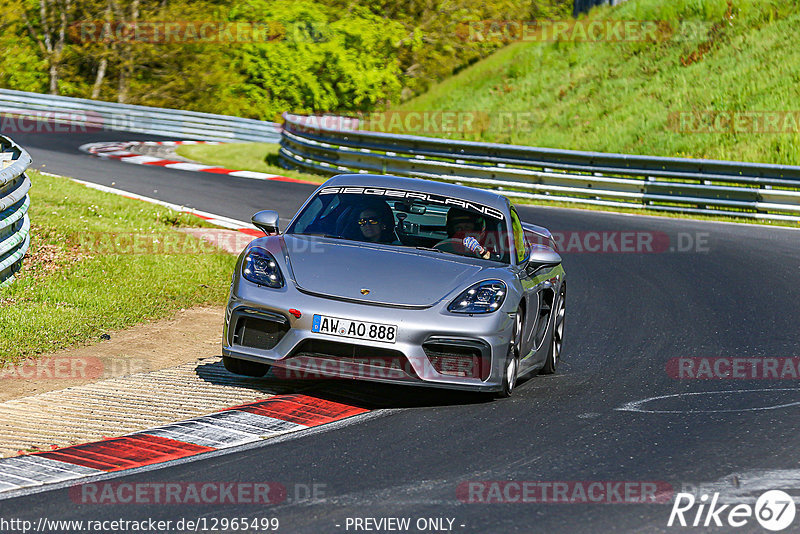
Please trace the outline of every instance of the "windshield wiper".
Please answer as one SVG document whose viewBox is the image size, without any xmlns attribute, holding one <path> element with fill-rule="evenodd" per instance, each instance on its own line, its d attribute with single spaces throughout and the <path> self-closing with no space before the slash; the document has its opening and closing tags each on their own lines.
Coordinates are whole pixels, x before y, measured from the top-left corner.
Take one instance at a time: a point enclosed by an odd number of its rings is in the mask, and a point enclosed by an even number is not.
<svg viewBox="0 0 800 534">
<path fill-rule="evenodd" d="M 414 247 L 418 250 L 429 251 L 441 253 L 443 253 L 445 252 L 440 249 L 433 248 L 429 247 L 418 246 Z"/>
</svg>

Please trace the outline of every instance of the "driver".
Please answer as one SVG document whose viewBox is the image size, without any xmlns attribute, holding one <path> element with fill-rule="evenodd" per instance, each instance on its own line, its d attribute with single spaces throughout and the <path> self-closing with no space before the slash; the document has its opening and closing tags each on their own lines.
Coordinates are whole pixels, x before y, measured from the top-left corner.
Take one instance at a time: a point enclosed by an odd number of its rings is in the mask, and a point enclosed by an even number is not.
<svg viewBox="0 0 800 534">
<path fill-rule="evenodd" d="M 446 227 L 448 238 L 436 244 L 434 248 L 462 255 L 473 254 L 488 259 L 490 253 L 485 247 L 484 243 L 486 239 L 486 221 L 484 217 L 476 213 L 456 207 L 451 207 L 446 216 Z"/>
<path fill-rule="evenodd" d="M 466 237 L 473 237 L 481 243 L 485 237 L 486 229 L 486 221 L 482 216 L 460 208 L 453 207 L 448 212 L 446 218 L 446 226 L 448 238 L 453 239 L 462 239 Z"/>
</svg>

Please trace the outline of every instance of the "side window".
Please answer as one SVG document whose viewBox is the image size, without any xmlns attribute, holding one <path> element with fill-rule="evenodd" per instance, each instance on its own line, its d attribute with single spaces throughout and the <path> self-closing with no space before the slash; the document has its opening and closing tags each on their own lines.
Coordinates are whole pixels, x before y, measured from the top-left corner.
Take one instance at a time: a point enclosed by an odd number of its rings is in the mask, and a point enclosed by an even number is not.
<svg viewBox="0 0 800 534">
<path fill-rule="evenodd" d="M 318 215 L 321 208 L 322 210 L 323 201 L 317 196 L 307 207 L 297 220 L 292 231 L 301 233 L 306 231 L 307 227 L 313 222 Z"/>
<path fill-rule="evenodd" d="M 520 263 L 525 260 L 526 252 L 524 234 L 520 220 L 516 210 L 512 208 L 510 211 L 511 215 L 512 229 L 517 262 Z"/>
<path fill-rule="evenodd" d="M 340 200 L 339 195 L 336 195 L 329 203 L 325 208 L 323 213 L 319 215 L 320 218 L 324 217 L 330 214 L 336 207 L 340 205 Z"/>
</svg>

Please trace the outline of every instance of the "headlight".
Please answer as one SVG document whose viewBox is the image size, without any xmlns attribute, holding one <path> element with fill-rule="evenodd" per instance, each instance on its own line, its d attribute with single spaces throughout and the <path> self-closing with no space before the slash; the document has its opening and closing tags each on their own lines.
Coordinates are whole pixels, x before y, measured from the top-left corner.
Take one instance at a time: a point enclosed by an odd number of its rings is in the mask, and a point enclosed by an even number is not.
<svg viewBox="0 0 800 534">
<path fill-rule="evenodd" d="M 267 251 L 259 247 L 252 247 L 246 254 L 243 263 L 242 272 L 245 279 L 254 283 L 270 287 L 276 289 L 283 287 L 284 281 L 281 271 L 274 257 Z"/>
<path fill-rule="evenodd" d="M 490 313 L 499 309 L 502 305 L 507 292 L 507 287 L 505 283 L 499 280 L 489 280 L 475 284 L 462 293 L 448 306 L 448 311 L 456 313 Z"/>
</svg>

